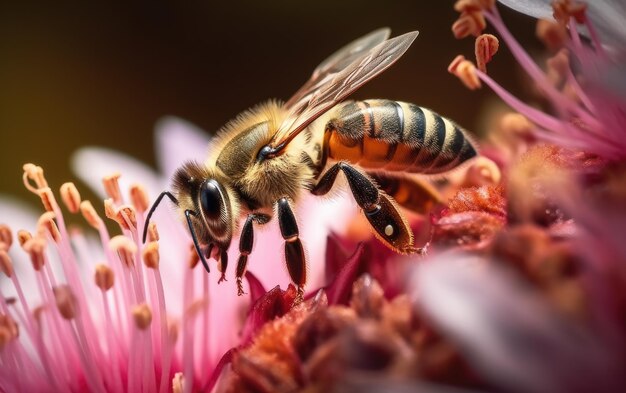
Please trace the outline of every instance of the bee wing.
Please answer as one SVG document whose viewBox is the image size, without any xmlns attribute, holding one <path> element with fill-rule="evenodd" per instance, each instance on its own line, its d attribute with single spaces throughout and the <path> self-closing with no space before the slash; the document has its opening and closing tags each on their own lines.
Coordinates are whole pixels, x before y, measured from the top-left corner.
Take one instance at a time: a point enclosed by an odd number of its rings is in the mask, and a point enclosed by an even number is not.
<svg viewBox="0 0 626 393">
<path fill-rule="evenodd" d="M 286 109 L 292 107 L 304 97 L 308 96 L 312 91 L 316 90 L 325 78 L 342 70 L 357 58 L 377 45 L 385 41 L 390 35 L 390 28 L 380 28 L 346 45 L 331 55 L 318 65 L 307 82 L 289 99 L 285 105 Z"/>
<path fill-rule="evenodd" d="M 282 150 L 295 136 L 326 111 L 341 101 L 368 81 L 375 77 L 400 58 L 418 35 L 417 31 L 408 33 L 373 45 L 376 41 L 381 40 L 386 31 L 382 28 L 350 44 L 331 56 L 317 67 L 310 81 L 291 98 L 286 105 L 289 113 L 279 127 L 270 144 L 274 152 Z"/>
</svg>

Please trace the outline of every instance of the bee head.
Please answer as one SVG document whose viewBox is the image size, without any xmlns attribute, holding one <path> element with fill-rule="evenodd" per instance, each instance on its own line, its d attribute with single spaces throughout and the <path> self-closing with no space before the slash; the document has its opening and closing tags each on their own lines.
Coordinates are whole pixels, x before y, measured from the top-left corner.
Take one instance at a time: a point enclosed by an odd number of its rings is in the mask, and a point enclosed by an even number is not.
<svg viewBox="0 0 626 393">
<path fill-rule="evenodd" d="M 173 187 L 178 197 L 181 213 L 190 210 L 194 212 L 193 227 L 199 241 L 206 246 L 213 245 L 224 251 L 228 249 L 232 238 L 238 206 L 234 192 L 228 184 L 220 175 L 195 162 L 187 162 L 174 174 Z"/>
</svg>

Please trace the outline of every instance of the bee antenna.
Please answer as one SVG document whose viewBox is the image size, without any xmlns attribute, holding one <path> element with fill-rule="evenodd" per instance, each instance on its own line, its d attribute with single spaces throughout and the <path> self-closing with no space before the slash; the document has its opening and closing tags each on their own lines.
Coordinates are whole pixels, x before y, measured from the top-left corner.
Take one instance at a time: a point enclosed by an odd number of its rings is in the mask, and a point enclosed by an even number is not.
<svg viewBox="0 0 626 393">
<path fill-rule="evenodd" d="M 142 243 L 146 243 L 147 232 L 150 220 L 154 212 L 162 200 L 164 196 L 167 196 L 172 202 L 178 206 L 179 203 L 177 199 L 171 192 L 167 191 L 163 191 L 155 201 L 151 207 L 146 218 L 143 230 Z"/>
<path fill-rule="evenodd" d="M 197 213 L 192 210 L 185 210 L 185 215 L 187 222 L 197 254 L 199 257 L 207 273 L 211 273 L 210 272 L 209 266 L 203 254 L 200 249 L 199 243 L 191 220 L 191 216 L 197 217 Z"/>
</svg>

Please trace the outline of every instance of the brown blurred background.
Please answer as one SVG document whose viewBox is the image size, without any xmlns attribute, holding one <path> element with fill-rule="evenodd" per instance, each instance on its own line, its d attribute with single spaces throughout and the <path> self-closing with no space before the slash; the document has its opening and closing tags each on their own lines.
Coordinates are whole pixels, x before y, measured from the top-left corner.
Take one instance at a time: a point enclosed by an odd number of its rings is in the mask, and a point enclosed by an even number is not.
<svg viewBox="0 0 626 393">
<path fill-rule="evenodd" d="M 394 35 L 417 29 L 421 34 L 404 57 L 388 71 L 358 92 L 356 98 L 389 98 L 413 102 L 430 108 L 453 119 L 470 130 L 481 131 L 480 115 L 494 95 L 488 89 L 471 93 L 454 77 L 445 72 L 449 63 L 459 52 L 473 58 L 473 39 L 454 40 L 450 28 L 457 15 L 452 8 L 452 1 L 422 1 L 320 0 L 313 2 L 279 1 L 170 1 L 87 2 L 57 2 L 39 5 L 23 1 L 1 2 L 0 11 L 0 193 L 21 197 L 27 195 L 21 184 L 21 165 L 26 162 L 34 162 L 44 167 L 49 181 L 56 186 L 68 180 L 76 180 L 70 170 L 69 156 L 83 145 L 98 145 L 114 148 L 154 165 L 152 133 L 156 119 L 169 114 L 183 117 L 211 133 L 239 112 L 270 97 L 286 99 L 306 80 L 315 66 L 332 52 L 348 42 L 378 27 L 390 26 Z M 521 84 L 517 68 L 503 47 L 490 69 L 491 74 L 509 89 L 520 90 Z M 537 47 L 532 19 L 502 9 L 503 16 L 519 39 L 527 46 Z M 36 202 L 31 195 L 27 201 Z"/>
</svg>

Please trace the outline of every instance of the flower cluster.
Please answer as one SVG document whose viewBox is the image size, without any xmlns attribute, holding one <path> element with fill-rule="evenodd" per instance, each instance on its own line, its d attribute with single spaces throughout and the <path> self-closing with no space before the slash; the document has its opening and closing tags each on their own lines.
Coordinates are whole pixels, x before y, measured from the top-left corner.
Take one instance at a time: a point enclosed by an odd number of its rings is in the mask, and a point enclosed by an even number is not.
<svg viewBox="0 0 626 393">
<path fill-rule="evenodd" d="M 626 11 L 617 1 L 588 4 L 571 1 L 500 1 L 508 6 L 540 19 L 536 32 L 554 56 L 541 68 L 507 29 L 494 0 L 458 0 L 454 7 L 461 15 L 451 28 L 457 39 L 475 35 L 476 65 L 459 55 L 448 69 L 472 90 L 487 85 L 513 109 L 484 139 L 481 157 L 444 179 L 416 180 L 415 214 L 409 217 L 418 244 L 424 245 L 424 255 L 399 256 L 377 241 L 347 196 L 331 201 L 304 200 L 299 208 L 300 236 L 307 246 L 310 278 L 303 301 L 290 283 L 276 245 L 283 241 L 276 226 L 255 235 L 255 244 L 242 297 L 231 280 L 218 284 L 218 275 L 207 275 L 173 209 L 157 211 L 147 230 L 148 242 L 141 240 L 149 198 L 158 194 L 179 165 L 188 158 L 202 160 L 209 139 L 192 125 L 170 117 L 156 126 L 160 174 L 116 152 L 85 147 L 74 156 L 75 172 L 104 199 L 104 219 L 70 182 L 54 194 L 39 166 L 24 165 L 24 185 L 41 200 L 45 212 L 39 216 L 5 199 L 0 204 L 0 218 L 13 226 L 0 225 L 0 391 L 195 392 L 449 391 L 454 390 L 541 392 L 622 391 L 626 348 L 626 247 L 622 238 L 626 228 L 626 91 L 620 91 L 626 38 L 620 18 Z M 543 105 L 533 106 L 502 88 L 486 71 L 500 45 L 506 45 L 537 88 Z M 69 214 L 81 214 L 92 229 L 82 230 L 65 224 Z M 495 34 L 482 34 L 489 24 Z"/>
</svg>

